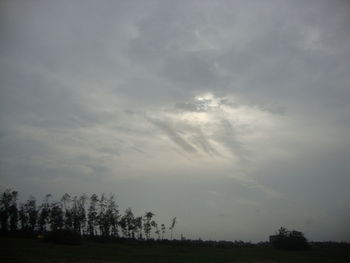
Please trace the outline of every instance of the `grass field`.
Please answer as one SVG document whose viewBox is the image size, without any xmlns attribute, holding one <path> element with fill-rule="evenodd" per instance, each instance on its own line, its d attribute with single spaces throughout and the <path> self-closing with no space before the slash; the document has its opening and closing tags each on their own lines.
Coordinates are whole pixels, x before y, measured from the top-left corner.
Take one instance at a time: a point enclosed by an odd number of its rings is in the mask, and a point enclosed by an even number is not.
<svg viewBox="0 0 350 263">
<path fill-rule="evenodd" d="M 60 245 L 53 244 L 34 239 L 4 238 L 0 238 L 0 262 L 79 262 L 83 263 L 88 262 L 155 262 L 208 262 L 212 263 L 223 262 L 250 262 L 254 263 L 263 262 L 269 263 L 280 262 L 315 262 L 319 263 L 326 262 L 333 263 L 342 262 L 346 263 L 350 262 L 350 250 L 343 248 L 315 249 L 308 251 L 282 251 L 269 248 L 225 248 L 203 247 L 173 247 L 169 245 L 135 244 L 127 244 L 105 243 L 85 242 L 81 245 L 76 246 Z"/>
</svg>

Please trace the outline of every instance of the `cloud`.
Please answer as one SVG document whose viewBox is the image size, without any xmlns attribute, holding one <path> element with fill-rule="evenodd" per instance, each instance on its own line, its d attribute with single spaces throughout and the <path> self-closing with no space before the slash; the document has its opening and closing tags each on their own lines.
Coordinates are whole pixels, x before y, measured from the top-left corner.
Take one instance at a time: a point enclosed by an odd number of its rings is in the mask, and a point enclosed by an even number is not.
<svg viewBox="0 0 350 263">
<path fill-rule="evenodd" d="M 223 120 L 221 121 L 222 133 L 218 136 L 218 140 L 222 142 L 224 146 L 228 148 L 233 154 L 243 158 L 244 159 L 247 157 L 248 151 L 243 144 L 237 137 L 235 129 L 233 127 L 228 120 Z"/>
<path fill-rule="evenodd" d="M 178 132 L 170 125 L 166 123 L 159 120 L 150 120 L 150 122 L 159 128 L 164 132 L 165 132 L 170 139 L 181 148 L 185 151 L 191 153 L 196 152 L 196 150 L 192 145 L 182 138 Z"/>
<path fill-rule="evenodd" d="M 349 195 L 347 190 L 349 169 L 345 158 L 349 155 L 349 60 L 349 4 L 345 1 L 320 1 L 316 2 L 270 1 L 102 1 L 97 4 L 93 1 L 32 1 L 28 2 L 6 1 L 1 5 L 0 82 L 0 150 L 2 187 L 15 187 L 25 194 L 96 192 L 116 192 L 124 203 L 142 212 L 145 206 L 179 217 L 179 229 L 201 236 L 222 239 L 263 240 L 280 225 L 303 230 L 312 239 L 345 239 L 345 217 Z M 339 224 L 339 228 L 333 230 L 328 223 Z M 213 222 L 220 222 L 220 226 L 212 230 Z"/>
</svg>

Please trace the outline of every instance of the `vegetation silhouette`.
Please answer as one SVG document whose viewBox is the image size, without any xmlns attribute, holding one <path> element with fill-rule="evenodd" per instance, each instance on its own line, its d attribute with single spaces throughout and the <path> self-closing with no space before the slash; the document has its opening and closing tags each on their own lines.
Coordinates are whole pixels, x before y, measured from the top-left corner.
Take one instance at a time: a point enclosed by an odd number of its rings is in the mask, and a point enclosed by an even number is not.
<svg viewBox="0 0 350 263">
<path fill-rule="evenodd" d="M 181 240 L 173 239 L 173 231 L 177 222 L 177 217 L 172 218 L 168 227 L 163 223 L 159 225 L 155 220 L 155 213 L 148 211 L 142 216 L 135 216 L 131 208 L 127 208 L 124 213 L 120 213 L 114 194 L 107 197 L 104 193 L 99 196 L 95 194 L 74 196 L 65 193 L 59 201 L 51 200 L 52 196 L 49 194 L 45 196 L 42 203 L 38 204 L 35 198 L 31 196 L 25 203 L 18 203 L 18 192 L 7 188 L 0 196 L 0 235 L 12 237 L 30 237 L 41 238 L 54 243 L 75 245 L 80 244 L 82 240 L 87 240 L 99 242 L 110 242 L 134 244 L 161 244 L 175 246 L 231 248 L 274 247 L 278 249 L 302 249 L 331 247 L 332 248 L 344 247 L 349 248 L 349 242 L 308 242 L 303 233 L 295 230 L 290 231 L 282 227 L 274 235 L 270 236 L 270 242 L 263 242 L 255 243 L 239 241 L 218 241 L 197 239 L 193 240 L 187 239 L 181 234 Z M 166 228 L 170 230 L 169 239 L 166 238 Z"/>
<path fill-rule="evenodd" d="M 279 249 L 300 250 L 305 250 L 310 249 L 310 246 L 307 240 L 302 232 L 294 230 L 290 231 L 283 227 L 281 227 L 276 233 L 275 235 L 270 236 L 270 242 L 275 248 Z"/>
<path fill-rule="evenodd" d="M 94 194 L 90 195 L 72 196 L 66 193 L 62 197 L 59 201 L 51 200 L 51 194 L 46 195 L 42 203 L 38 206 L 34 197 L 30 197 L 25 203 L 18 204 L 18 192 L 8 189 L 1 194 L 0 201 L 0 231 L 1 235 L 29 235 L 33 236 L 44 235 L 49 239 L 58 243 L 62 243 L 62 236 L 66 235 L 68 239 L 73 239 L 77 236 L 89 238 L 100 237 L 107 239 L 120 238 L 122 239 L 149 240 L 153 239 L 152 236 L 159 240 L 165 240 L 165 224 L 161 224 L 161 229 L 158 224 L 154 219 L 155 213 L 148 211 L 142 216 L 135 216 L 131 208 L 127 208 L 123 214 L 120 213 L 119 208 L 114 195 L 108 197 L 104 194 L 98 195 Z M 170 226 L 172 240 L 173 229 L 176 222 L 176 218 L 174 218 Z"/>
</svg>

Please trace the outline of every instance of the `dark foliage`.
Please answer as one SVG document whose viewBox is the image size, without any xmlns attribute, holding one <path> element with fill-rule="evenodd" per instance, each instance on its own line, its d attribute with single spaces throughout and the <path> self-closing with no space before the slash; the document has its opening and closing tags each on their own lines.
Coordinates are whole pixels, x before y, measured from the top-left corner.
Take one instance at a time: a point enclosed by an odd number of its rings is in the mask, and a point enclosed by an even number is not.
<svg viewBox="0 0 350 263">
<path fill-rule="evenodd" d="M 144 216 L 135 216 L 130 208 L 126 209 L 124 214 L 121 215 L 116 201 L 113 194 L 108 197 L 104 194 L 99 195 L 93 194 L 89 197 L 85 195 L 71 197 L 68 193 L 63 195 L 60 201 L 51 200 L 51 194 L 46 195 L 42 203 L 37 205 L 35 198 L 31 197 L 26 203 L 17 204 L 18 192 L 8 189 L 0 195 L 0 234 L 3 236 L 16 236 L 45 235 L 51 231 L 49 237 L 53 236 L 64 240 L 63 232 L 70 238 L 73 231 L 77 236 L 88 237 L 101 237 L 105 240 L 114 240 L 119 238 L 143 240 L 143 236 L 147 239 L 151 239 L 152 235 L 156 236 L 160 239 L 164 239 L 166 226 L 162 223 L 162 238 L 158 226 L 154 218 L 155 214 L 151 212 L 147 212 Z M 175 224 L 174 220 L 169 229 L 173 230 Z"/>
<path fill-rule="evenodd" d="M 78 233 L 68 230 L 55 230 L 50 232 L 45 236 L 45 240 L 49 242 L 52 242 L 56 244 L 71 245 L 77 245 L 81 244 L 81 237 Z"/>
</svg>

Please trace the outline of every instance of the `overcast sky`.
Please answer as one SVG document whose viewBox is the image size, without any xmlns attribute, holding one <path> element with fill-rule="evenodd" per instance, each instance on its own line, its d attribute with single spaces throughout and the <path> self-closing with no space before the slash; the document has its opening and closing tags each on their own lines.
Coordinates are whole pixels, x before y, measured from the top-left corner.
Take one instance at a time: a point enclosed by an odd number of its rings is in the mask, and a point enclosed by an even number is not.
<svg viewBox="0 0 350 263">
<path fill-rule="evenodd" d="M 190 238 L 263 241 L 281 226 L 302 231 L 311 240 L 350 240 L 350 17 L 350 1 L 294 1 L 271 0 L 241 1 L 151 1 L 8 1 L 0 0 L 0 191 L 10 187 L 19 191 L 23 200 L 33 194 L 40 199 L 49 192 L 57 198 L 66 192 L 73 194 L 90 193 L 115 193 L 121 209 L 132 207 L 137 214 L 152 210 L 158 222 L 169 224 L 172 217 L 179 218 L 174 234 L 178 239 L 181 233 Z"/>
</svg>

